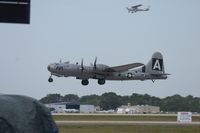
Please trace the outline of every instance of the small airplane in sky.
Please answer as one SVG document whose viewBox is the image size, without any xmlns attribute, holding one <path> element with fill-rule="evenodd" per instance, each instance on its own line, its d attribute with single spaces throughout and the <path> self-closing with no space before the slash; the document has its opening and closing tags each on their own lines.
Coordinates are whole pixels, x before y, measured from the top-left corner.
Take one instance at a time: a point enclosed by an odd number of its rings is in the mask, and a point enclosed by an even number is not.
<svg viewBox="0 0 200 133">
<path fill-rule="evenodd" d="M 130 6 L 132 7 L 127 7 L 128 13 L 135 13 L 139 11 L 149 11 L 150 8 L 149 7 L 145 9 L 138 8 L 142 6 L 142 4 L 138 4 L 140 5 Z"/>
<path fill-rule="evenodd" d="M 98 80 L 98 84 L 101 85 L 105 84 L 106 79 L 107 80 L 116 80 L 120 81 L 127 80 L 142 80 L 140 81 L 148 80 L 152 80 L 153 82 L 156 80 L 163 79 L 167 79 L 167 75 L 164 70 L 164 66 L 163 57 L 161 53 L 159 52 L 155 52 L 152 56 L 151 60 L 145 65 L 141 63 L 134 63 L 123 65 L 118 66 L 110 67 L 104 64 L 97 64 L 97 57 L 94 62 L 95 63 L 88 66 L 84 66 L 83 64 L 83 60 L 82 58 L 81 64 L 75 63 L 77 64 L 70 64 L 70 62 L 66 62 L 62 63 L 63 62 L 49 64 L 47 68 L 51 75 L 48 80 L 49 82 L 53 82 L 53 78 L 52 77 L 53 75 L 59 77 L 76 77 L 76 79 L 78 79 L 82 80 L 81 84 L 85 86 L 89 84 L 89 79 L 96 79 Z"/>
</svg>

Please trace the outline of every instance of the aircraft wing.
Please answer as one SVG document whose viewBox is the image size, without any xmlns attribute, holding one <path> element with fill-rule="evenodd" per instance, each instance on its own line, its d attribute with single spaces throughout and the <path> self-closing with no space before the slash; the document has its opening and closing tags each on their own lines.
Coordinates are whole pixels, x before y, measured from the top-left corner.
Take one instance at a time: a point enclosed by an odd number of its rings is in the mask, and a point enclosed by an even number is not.
<svg viewBox="0 0 200 133">
<path fill-rule="evenodd" d="M 137 8 L 143 5 L 141 4 L 137 5 L 131 7 L 133 8 Z"/>
<path fill-rule="evenodd" d="M 128 64 L 119 66 L 111 67 L 105 69 L 105 72 L 118 72 L 127 71 L 127 70 L 142 66 L 145 64 L 139 63 L 131 63 L 133 64 Z"/>
</svg>

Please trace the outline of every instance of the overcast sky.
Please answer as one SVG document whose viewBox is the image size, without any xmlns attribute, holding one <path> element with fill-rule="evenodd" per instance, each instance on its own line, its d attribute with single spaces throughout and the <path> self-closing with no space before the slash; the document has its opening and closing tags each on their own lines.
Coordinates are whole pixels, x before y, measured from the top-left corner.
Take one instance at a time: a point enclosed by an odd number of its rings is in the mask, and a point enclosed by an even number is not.
<svg viewBox="0 0 200 133">
<path fill-rule="evenodd" d="M 94 94 L 100 95 L 106 92 L 114 92 L 120 95 L 130 95 L 133 93 L 148 94 L 159 97 L 164 97 L 179 94 L 183 96 L 192 95 L 200 98 L 200 13 L 200 0 L 58 0 L 31 0 L 31 25 L 17 24 L 10 24 L 0 23 L 0 59 L 1 63 L 0 68 L 0 93 L 9 94 L 17 94 L 30 96 L 38 99 L 52 93 L 58 93 L 62 95 L 69 94 L 76 94 L 80 96 Z M 107 81 L 105 85 L 99 86 L 96 80 L 90 80 L 89 86 L 82 86 L 81 81 L 74 78 L 60 78 L 54 77 L 54 82 L 49 84 L 48 79 L 50 74 L 47 70 L 47 64 L 54 62 L 58 62 L 61 58 L 62 61 L 79 62 L 84 58 L 84 65 L 88 65 L 93 62 L 96 55 L 98 58 L 98 62 L 112 66 L 120 65 L 129 63 L 140 62 L 146 64 L 150 59 L 155 50 L 163 53 L 166 72 L 171 74 L 167 80 L 153 82 L 149 81 Z M 146 12 L 139 12 L 134 14 L 128 13 L 125 7 L 142 3 L 144 8 L 150 6 L 150 11 Z"/>
</svg>

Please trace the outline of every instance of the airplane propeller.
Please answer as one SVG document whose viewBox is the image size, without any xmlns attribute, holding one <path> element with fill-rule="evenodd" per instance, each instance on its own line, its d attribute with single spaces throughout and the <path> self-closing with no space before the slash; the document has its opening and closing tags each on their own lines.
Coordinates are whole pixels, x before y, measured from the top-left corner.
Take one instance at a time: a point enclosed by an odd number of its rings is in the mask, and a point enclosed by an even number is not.
<svg viewBox="0 0 200 133">
<path fill-rule="evenodd" d="M 94 69 L 95 71 L 97 67 L 96 62 L 97 64 L 97 57 L 95 57 L 94 65 Z"/>
<path fill-rule="evenodd" d="M 83 73 L 84 67 L 83 62 L 83 58 L 81 61 L 81 70 Z"/>
</svg>

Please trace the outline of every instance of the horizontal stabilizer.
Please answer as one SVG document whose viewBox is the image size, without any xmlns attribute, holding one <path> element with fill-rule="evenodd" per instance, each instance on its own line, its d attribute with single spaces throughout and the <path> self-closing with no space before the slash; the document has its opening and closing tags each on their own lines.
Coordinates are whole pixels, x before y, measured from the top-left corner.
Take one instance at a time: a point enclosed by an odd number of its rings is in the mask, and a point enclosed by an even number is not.
<svg viewBox="0 0 200 133">
<path fill-rule="evenodd" d="M 143 5 L 141 4 L 137 5 L 131 7 L 133 8 L 137 8 Z"/>
</svg>

